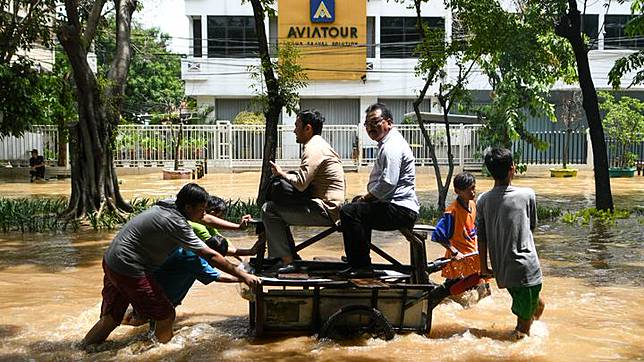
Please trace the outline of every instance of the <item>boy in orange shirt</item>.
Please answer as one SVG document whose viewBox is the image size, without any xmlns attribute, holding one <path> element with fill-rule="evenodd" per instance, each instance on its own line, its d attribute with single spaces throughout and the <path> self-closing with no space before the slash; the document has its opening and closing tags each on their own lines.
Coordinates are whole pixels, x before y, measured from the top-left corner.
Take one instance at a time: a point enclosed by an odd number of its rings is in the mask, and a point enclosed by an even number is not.
<svg viewBox="0 0 644 362">
<path fill-rule="evenodd" d="M 445 210 L 444 215 L 440 218 L 432 235 L 432 240 L 438 242 L 446 248 L 445 258 L 453 259 L 442 269 L 442 276 L 448 279 L 457 279 L 480 273 L 480 265 L 479 256 L 475 255 L 465 258 L 463 255 L 478 252 L 477 233 L 475 224 L 476 216 L 476 205 L 474 201 L 476 194 L 476 181 L 474 176 L 466 171 L 455 175 L 453 186 L 457 197 Z M 490 294 L 489 283 L 482 283 L 476 288 L 479 300 Z"/>
</svg>

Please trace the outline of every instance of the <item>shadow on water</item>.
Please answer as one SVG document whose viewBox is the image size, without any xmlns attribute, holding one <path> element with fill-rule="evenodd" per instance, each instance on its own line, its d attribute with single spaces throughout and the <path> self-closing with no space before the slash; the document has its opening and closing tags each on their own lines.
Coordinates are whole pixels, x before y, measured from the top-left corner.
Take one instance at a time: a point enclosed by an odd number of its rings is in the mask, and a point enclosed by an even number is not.
<svg viewBox="0 0 644 362">
<path fill-rule="evenodd" d="M 71 267 L 79 267 L 93 265 L 99 262 L 102 258 L 104 251 L 113 237 L 113 233 L 88 231 L 80 233 L 57 233 L 47 234 L 43 233 L 33 234 L 8 233 L 0 234 L 0 270 L 10 267 L 25 265 L 32 265 L 45 272 L 59 272 Z"/>
<path fill-rule="evenodd" d="M 22 328 L 22 327 L 16 325 L 6 324 L 0 324 L 0 339 L 3 339 L 13 337 L 17 335 L 18 335 Z"/>
<path fill-rule="evenodd" d="M 568 225 L 560 222 L 541 225 L 535 233 L 535 238 L 539 255 L 544 263 L 545 274 L 558 276 L 578 278 L 594 286 L 609 286 L 614 284 L 634 286 L 644 286 L 644 255 L 642 235 L 643 226 L 638 219 L 642 216 L 633 215 L 628 219 L 616 220 L 615 225 L 609 225 L 599 222 L 592 222 L 588 225 Z"/>
</svg>

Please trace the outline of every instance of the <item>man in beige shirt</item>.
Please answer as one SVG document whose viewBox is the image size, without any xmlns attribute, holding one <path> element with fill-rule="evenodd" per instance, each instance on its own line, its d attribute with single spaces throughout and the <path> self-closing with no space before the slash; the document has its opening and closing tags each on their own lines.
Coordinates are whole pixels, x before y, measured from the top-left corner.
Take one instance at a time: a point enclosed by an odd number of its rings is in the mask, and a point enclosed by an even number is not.
<svg viewBox="0 0 644 362">
<path fill-rule="evenodd" d="M 284 267 L 278 271 L 282 273 L 297 271 L 292 266 L 288 267 L 295 258 L 294 252 L 289 249 L 289 225 L 331 226 L 338 220 L 340 207 L 345 198 L 345 185 L 343 168 L 339 155 L 321 136 L 324 119 L 317 110 L 306 110 L 298 113 L 295 124 L 295 132 L 297 142 L 304 145 L 300 166 L 296 171 L 287 173 L 279 166 L 271 162 L 273 174 L 282 177 L 292 184 L 294 188 L 300 191 L 309 190 L 311 199 L 300 203 L 295 203 L 280 204 L 279 200 L 266 202 L 263 206 L 263 221 L 267 236 L 269 257 L 280 258 Z"/>
</svg>

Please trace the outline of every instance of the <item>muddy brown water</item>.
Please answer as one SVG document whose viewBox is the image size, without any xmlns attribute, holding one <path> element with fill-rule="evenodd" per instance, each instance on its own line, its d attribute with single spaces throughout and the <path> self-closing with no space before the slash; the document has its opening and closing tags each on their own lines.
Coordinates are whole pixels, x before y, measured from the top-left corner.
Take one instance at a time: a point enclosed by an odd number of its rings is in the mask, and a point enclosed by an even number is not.
<svg viewBox="0 0 644 362">
<path fill-rule="evenodd" d="M 177 308 L 176 336 L 166 345 L 157 345 L 148 338 L 145 327 L 119 327 L 106 342 L 90 353 L 77 349 L 75 345 L 98 318 L 102 281 L 101 256 L 115 233 L 90 231 L 54 234 L 0 234 L 0 360 L 14 361 L 27 360 L 131 360 L 135 361 L 164 360 L 260 360 L 327 361 L 510 360 L 567 361 L 606 360 L 643 360 L 644 356 L 644 254 L 642 250 L 643 218 L 635 216 L 609 227 L 598 225 L 569 226 L 561 223 L 541 222 L 535 236 L 545 276 L 543 294 L 547 304 L 542 320 L 535 323 L 532 337 L 512 343 L 506 338 L 514 326 L 508 293 L 493 286 L 493 295 L 467 310 L 452 302 L 439 305 L 434 311 L 433 329 L 429 338 L 415 334 L 397 335 L 393 341 L 370 340 L 336 343 L 305 336 L 256 340 L 248 331 L 247 302 L 239 297 L 238 286 L 221 284 L 195 285 L 182 305 Z M 575 179 L 551 179 L 543 173 L 517 178 L 516 184 L 535 188 L 539 204 L 564 208 L 592 207 L 594 186 L 590 172 Z M 198 181 L 211 192 L 226 198 L 252 198 L 256 192 L 258 173 L 211 174 Z M 157 175 L 122 177 L 122 190 L 126 197 L 161 197 L 175 194 L 183 182 L 160 181 Z M 69 182 L 55 181 L 44 184 L 0 183 L 0 196 L 69 195 Z M 620 207 L 644 205 L 644 177 L 612 181 L 616 204 Z M 374 233 L 374 242 L 401 260 L 407 260 L 407 243 L 398 233 Z M 342 238 L 336 234 L 303 251 L 302 257 L 342 255 Z M 435 200 L 435 180 L 421 173 L 418 182 L 418 193 L 424 201 Z M 367 174 L 348 174 L 348 198 L 364 190 Z M 250 233 L 228 233 L 234 244 L 249 246 L 254 239 Z M 315 233 L 313 228 L 296 228 L 296 239 L 302 239 Z M 440 246 L 428 245 L 428 256 L 434 259 L 442 254 Z M 477 186 L 480 193 L 491 186 L 491 180 L 479 179 Z"/>
</svg>

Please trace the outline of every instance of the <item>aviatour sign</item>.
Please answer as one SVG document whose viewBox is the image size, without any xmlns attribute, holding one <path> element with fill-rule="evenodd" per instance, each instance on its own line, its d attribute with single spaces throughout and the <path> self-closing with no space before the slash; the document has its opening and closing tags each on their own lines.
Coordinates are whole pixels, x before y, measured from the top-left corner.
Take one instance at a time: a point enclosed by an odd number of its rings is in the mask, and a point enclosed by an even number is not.
<svg viewBox="0 0 644 362">
<path fill-rule="evenodd" d="M 279 0 L 278 7 L 278 37 L 298 46 L 300 53 L 300 58 L 299 62 L 307 71 L 309 79 L 352 79 L 359 80 L 365 74 L 366 60 L 366 0 Z"/>
</svg>

